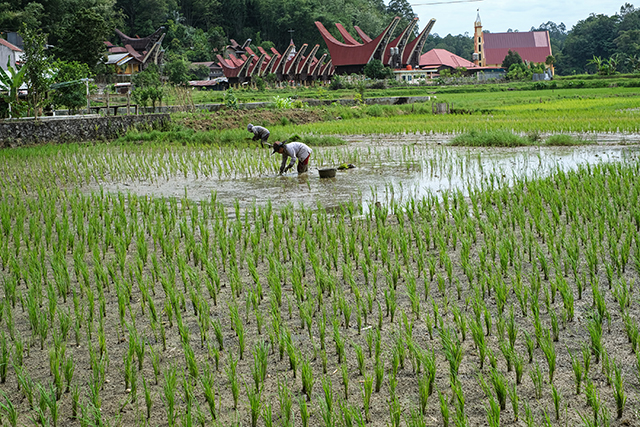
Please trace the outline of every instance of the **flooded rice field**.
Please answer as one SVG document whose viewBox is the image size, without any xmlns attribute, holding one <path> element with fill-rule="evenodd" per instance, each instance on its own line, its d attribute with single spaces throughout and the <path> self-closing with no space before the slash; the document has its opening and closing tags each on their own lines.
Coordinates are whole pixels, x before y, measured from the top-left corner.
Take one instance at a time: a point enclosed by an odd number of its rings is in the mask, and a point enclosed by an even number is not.
<svg viewBox="0 0 640 427">
<path fill-rule="evenodd" d="M 206 177 L 192 173 L 157 179 L 128 182 L 110 182 L 106 180 L 99 184 L 107 191 L 127 192 L 154 197 L 186 197 L 195 201 L 209 199 L 212 194 L 232 213 L 236 199 L 242 209 L 255 203 L 259 206 L 271 202 L 275 208 L 288 204 L 310 208 L 320 204 L 326 208 L 336 207 L 342 202 L 352 200 L 366 212 L 370 206 L 376 203 L 400 202 L 448 190 L 461 191 L 466 195 L 470 189 L 479 186 L 509 185 L 515 180 L 544 177 L 557 170 L 571 170 L 591 164 L 637 160 L 640 154 L 640 137 L 618 136 L 598 137 L 593 145 L 566 147 L 472 148 L 447 146 L 447 140 L 441 136 L 404 136 L 390 137 L 348 137 L 349 146 L 341 147 L 315 147 L 309 172 L 301 175 L 293 172 L 278 177 L 279 156 L 271 156 L 274 165 L 273 172 L 258 174 L 235 171 L 227 176 Z M 320 179 L 318 168 L 336 167 L 342 164 L 353 164 L 355 168 L 338 171 L 335 178 Z M 257 151 L 257 156 L 269 156 L 268 151 Z"/>
</svg>

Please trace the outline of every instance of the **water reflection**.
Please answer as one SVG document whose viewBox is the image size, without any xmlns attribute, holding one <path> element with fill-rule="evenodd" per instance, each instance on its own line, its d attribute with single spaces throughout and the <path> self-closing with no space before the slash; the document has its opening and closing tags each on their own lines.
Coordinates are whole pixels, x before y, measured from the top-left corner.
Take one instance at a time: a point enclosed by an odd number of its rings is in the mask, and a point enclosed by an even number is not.
<svg viewBox="0 0 640 427">
<path fill-rule="evenodd" d="M 430 144 L 409 144 L 389 140 L 386 144 L 352 148 L 315 148 L 316 162 L 307 174 L 298 176 L 295 172 L 280 176 L 275 174 L 257 177 L 218 179 L 205 179 L 192 176 L 177 176 L 157 182 L 139 182 L 127 184 L 114 182 L 102 182 L 106 191 L 121 191 L 156 197 L 187 197 L 193 201 L 209 199 L 212 192 L 217 192 L 217 199 L 231 211 L 237 198 L 241 208 L 254 204 L 265 205 L 270 200 L 275 208 L 289 204 L 313 208 L 320 203 L 327 208 L 352 199 L 366 211 L 375 203 L 401 202 L 449 190 L 460 191 L 467 195 L 469 189 L 488 183 L 495 185 L 509 185 L 518 179 L 544 177 L 558 169 L 566 171 L 574 169 L 581 165 L 637 160 L 640 153 L 640 145 L 607 145 L 572 147 L 524 147 L 509 149 L 453 147 Z M 336 178 L 320 179 L 315 166 L 332 164 L 336 165 L 343 162 L 356 163 L 356 168 L 338 172 Z M 354 150 L 358 151 L 358 161 L 353 161 Z"/>
</svg>

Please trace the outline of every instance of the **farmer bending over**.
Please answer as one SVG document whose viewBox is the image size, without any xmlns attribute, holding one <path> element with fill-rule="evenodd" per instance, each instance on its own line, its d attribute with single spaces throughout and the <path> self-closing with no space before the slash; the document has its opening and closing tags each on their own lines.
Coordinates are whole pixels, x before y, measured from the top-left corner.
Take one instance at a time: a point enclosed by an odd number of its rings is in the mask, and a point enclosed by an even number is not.
<svg viewBox="0 0 640 427">
<path fill-rule="evenodd" d="M 273 144 L 273 154 L 278 153 L 282 154 L 282 161 L 279 172 L 280 175 L 288 171 L 295 164 L 296 160 L 298 161 L 297 168 L 298 175 L 308 171 L 308 166 L 312 149 L 303 143 L 299 142 L 293 142 L 286 144 L 282 142 L 278 141 Z M 291 158 L 289 164 L 285 167 L 287 162 L 287 158 Z"/>
<path fill-rule="evenodd" d="M 267 141 L 270 135 L 270 131 L 264 127 L 260 126 L 255 126 L 249 123 L 247 127 L 248 131 L 253 133 L 254 135 L 252 139 L 256 141 L 260 139 L 262 144 L 265 145 L 270 146 Z"/>
</svg>

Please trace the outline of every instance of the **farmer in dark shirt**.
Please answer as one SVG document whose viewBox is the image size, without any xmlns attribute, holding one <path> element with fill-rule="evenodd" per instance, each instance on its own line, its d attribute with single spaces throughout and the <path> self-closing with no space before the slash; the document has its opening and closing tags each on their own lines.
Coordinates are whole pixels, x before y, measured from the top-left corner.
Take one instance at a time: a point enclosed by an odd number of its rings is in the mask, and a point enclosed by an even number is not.
<svg viewBox="0 0 640 427">
<path fill-rule="evenodd" d="M 260 140 L 263 145 L 271 146 L 267 141 L 270 135 L 269 130 L 264 127 L 260 126 L 254 126 L 253 124 L 249 123 L 247 127 L 248 131 L 253 133 L 254 135 L 252 139 L 255 141 Z"/>
</svg>

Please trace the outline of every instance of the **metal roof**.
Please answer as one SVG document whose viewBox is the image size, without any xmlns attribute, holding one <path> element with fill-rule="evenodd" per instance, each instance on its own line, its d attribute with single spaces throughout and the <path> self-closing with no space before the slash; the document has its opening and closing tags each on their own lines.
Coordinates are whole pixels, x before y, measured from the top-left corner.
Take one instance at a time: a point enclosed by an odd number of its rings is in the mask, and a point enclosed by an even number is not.
<svg viewBox="0 0 640 427">
<path fill-rule="evenodd" d="M 539 31 L 535 32 L 521 32 L 499 33 L 483 33 L 484 45 L 483 43 L 485 62 L 487 64 L 501 64 L 510 50 L 518 53 L 524 61 L 539 63 L 544 63 L 547 57 L 552 54 L 549 35 L 547 31 Z"/>
<path fill-rule="evenodd" d="M 444 65 L 453 68 L 465 67 L 466 68 L 473 68 L 477 66 L 474 63 L 450 52 L 444 49 L 431 49 L 431 50 L 420 56 L 419 67 L 436 67 Z"/>
<path fill-rule="evenodd" d="M 0 45 L 3 45 L 13 51 L 18 52 L 22 52 L 22 50 L 16 46 L 4 39 L 0 38 Z"/>
<path fill-rule="evenodd" d="M 118 54 L 114 54 L 108 55 L 108 59 L 106 63 L 108 65 L 115 64 L 120 66 L 125 64 L 130 61 L 134 59 L 134 57 L 128 53 L 120 53 Z"/>
</svg>

